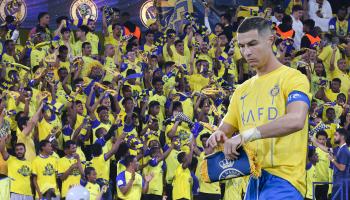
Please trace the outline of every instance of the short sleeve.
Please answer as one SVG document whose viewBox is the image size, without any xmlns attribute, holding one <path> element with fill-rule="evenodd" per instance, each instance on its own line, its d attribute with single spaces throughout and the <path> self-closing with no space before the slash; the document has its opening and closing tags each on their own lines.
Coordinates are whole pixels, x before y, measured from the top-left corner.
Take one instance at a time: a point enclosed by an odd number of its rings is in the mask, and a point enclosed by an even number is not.
<svg viewBox="0 0 350 200">
<path fill-rule="evenodd" d="M 66 162 L 65 162 L 64 158 L 60 158 L 57 163 L 57 168 L 58 174 L 62 174 L 65 173 L 66 169 L 65 171 L 65 166 Z"/>
<path fill-rule="evenodd" d="M 124 171 L 120 173 L 116 178 L 117 187 L 120 188 L 126 186 L 126 184 L 125 171 Z"/>
<path fill-rule="evenodd" d="M 156 158 L 151 158 L 153 159 L 150 159 L 148 163 L 149 163 L 149 165 L 153 167 L 157 166 L 158 163 Z"/>
<path fill-rule="evenodd" d="M 37 165 L 36 159 L 34 159 L 32 163 L 32 174 L 37 175 L 38 174 Z"/>
<path fill-rule="evenodd" d="M 318 56 L 319 59 L 323 61 L 325 61 L 330 55 L 331 57 L 330 53 L 332 53 L 327 49 L 329 48 L 325 47 Z"/>
<path fill-rule="evenodd" d="M 349 152 L 345 150 L 348 150 L 344 148 L 340 148 L 342 149 L 340 150 L 338 155 L 337 156 L 337 162 L 344 165 L 348 165 L 349 163 Z"/>
<path fill-rule="evenodd" d="M 93 120 L 91 123 L 91 127 L 94 128 L 98 127 L 100 125 L 100 121 L 97 119 Z"/>
<path fill-rule="evenodd" d="M 230 102 L 227 113 L 226 114 L 223 119 L 223 123 L 224 122 L 228 124 L 229 124 L 238 130 L 238 120 L 239 118 L 238 113 L 239 113 L 237 101 L 238 99 L 237 100 L 238 95 L 238 91 L 236 90 L 233 95 Z"/>
</svg>

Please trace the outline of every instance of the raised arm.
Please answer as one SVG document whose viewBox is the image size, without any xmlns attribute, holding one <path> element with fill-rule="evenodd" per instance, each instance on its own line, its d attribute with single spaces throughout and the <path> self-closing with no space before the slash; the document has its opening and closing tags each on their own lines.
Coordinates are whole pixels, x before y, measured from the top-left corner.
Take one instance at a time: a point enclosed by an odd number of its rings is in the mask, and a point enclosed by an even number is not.
<svg viewBox="0 0 350 200">
<path fill-rule="evenodd" d="M 43 107 L 43 103 L 41 103 L 38 109 L 37 110 L 37 111 L 28 122 L 26 127 L 22 130 L 22 133 L 27 136 L 29 135 L 38 122 L 41 116 L 42 109 Z"/>
</svg>

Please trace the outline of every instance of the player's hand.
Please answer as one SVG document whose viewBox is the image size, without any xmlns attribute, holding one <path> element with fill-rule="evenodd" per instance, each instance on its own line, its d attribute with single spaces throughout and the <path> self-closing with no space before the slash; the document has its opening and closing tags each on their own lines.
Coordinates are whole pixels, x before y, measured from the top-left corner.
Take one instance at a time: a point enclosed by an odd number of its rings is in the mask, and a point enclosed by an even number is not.
<svg viewBox="0 0 350 200">
<path fill-rule="evenodd" d="M 331 161 L 335 159 L 333 155 L 329 154 L 328 155 L 328 159 Z"/>
<path fill-rule="evenodd" d="M 218 142 L 221 142 L 222 143 L 226 141 L 227 140 L 227 136 L 226 135 L 223 131 L 219 130 L 218 130 L 214 132 L 210 137 L 207 142 L 207 145 L 213 148 L 215 148 L 218 144 Z"/>
<path fill-rule="evenodd" d="M 231 138 L 226 140 L 224 144 L 224 152 L 226 159 L 231 159 L 229 160 L 237 159 L 239 155 L 239 152 L 238 154 L 237 150 L 241 144 L 242 143 L 242 139 L 240 135 L 237 135 Z"/>
<path fill-rule="evenodd" d="M 152 171 L 149 175 L 147 175 L 144 177 L 145 181 L 149 183 L 152 179 L 153 179 L 154 175 Z"/>
</svg>

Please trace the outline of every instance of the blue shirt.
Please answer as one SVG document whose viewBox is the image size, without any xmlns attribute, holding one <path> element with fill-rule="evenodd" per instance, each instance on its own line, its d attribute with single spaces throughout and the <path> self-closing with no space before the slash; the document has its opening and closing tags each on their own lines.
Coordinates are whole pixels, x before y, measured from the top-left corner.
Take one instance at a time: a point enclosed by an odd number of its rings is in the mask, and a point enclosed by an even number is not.
<svg viewBox="0 0 350 200">
<path fill-rule="evenodd" d="M 336 166 L 333 166 L 334 173 L 333 174 L 333 178 L 334 182 L 338 182 L 337 181 L 345 178 L 349 178 L 350 176 L 349 168 L 350 164 L 350 152 L 347 145 L 345 144 L 339 148 L 339 149 L 336 154 L 336 162 L 342 164 L 346 166 L 345 170 L 344 171 L 340 171 Z"/>
</svg>

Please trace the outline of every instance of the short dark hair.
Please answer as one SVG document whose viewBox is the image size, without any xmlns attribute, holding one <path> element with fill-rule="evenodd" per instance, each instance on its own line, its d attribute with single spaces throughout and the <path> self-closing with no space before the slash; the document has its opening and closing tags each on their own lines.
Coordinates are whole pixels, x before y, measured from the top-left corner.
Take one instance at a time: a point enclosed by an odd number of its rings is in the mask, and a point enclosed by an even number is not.
<svg viewBox="0 0 350 200">
<path fill-rule="evenodd" d="M 17 121 L 18 127 L 21 131 L 23 130 L 23 126 L 26 125 L 29 120 L 29 118 L 25 116 L 26 117 L 19 117 Z"/>
<path fill-rule="evenodd" d="M 77 28 L 79 29 L 86 34 L 89 32 L 89 27 L 85 25 L 82 25 Z"/>
<path fill-rule="evenodd" d="M 120 26 L 123 26 L 119 23 L 114 23 L 112 26 L 112 30 L 113 30 L 118 26 L 122 27 Z"/>
<path fill-rule="evenodd" d="M 221 14 L 220 17 L 221 18 L 222 17 L 229 21 L 231 21 L 231 17 L 232 18 L 230 14 L 228 13 L 223 13 L 225 14 Z"/>
<path fill-rule="evenodd" d="M 160 106 L 160 103 L 157 101 L 151 101 L 149 104 L 149 108 L 154 108 L 152 107 Z"/>
<path fill-rule="evenodd" d="M 180 107 L 182 108 L 182 103 L 179 101 L 174 101 L 173 104 L 173 110 L 175 110 Z"/>
<path fill-rule="evenodd" d="M 69 28 L 65 27 L 61 29 L 60 33 L 63 34 L 66 32 L 71 32 L 71 30 Z"/>
<path fill-rule="evenodd" d="M 64 52 L 62 51 L 68 51 L 68 50 L 67 46 L 63 45 L 61 45 L 58 50 L 60 54 Z"/>
<path fill-rule="evenodd" d="M 180 43 L 184 43 L 183 42 L 182 40 L 176 40 L 174 43 L 175 47 L 176 46 Z"/>
<path fill-rule="evenodd" d="M 292 8 L 292 13 L 302 10 L 303 10 L 303 7 L 300 5 L 294 5 Z"/>
<path fill-rule="evenodd" d="M 328 136 L 327 133 L 324 131 L 322 130 L 316 133 L 316 138 L 318 138 L 320 136 L 325 136 L 327 140 Z"/>
<path fill-rule="evenodd" d="M 154 85 L 158 82 L 164 83 L 162 79 L 160 78 L 154 78 L 152 81 L 152 85 Z"/>
<path fill-rule="evenodd" d="M 47 12 L 40 12 L 38 15 L 38 21 L 41 21 L 39 20 L 45 16 L 45 15 L 49 15 L 49 13 Z"/>
<path fill-rule="evenodd" d="M 100 106 L 97 108 L 97 112 L 99 115 L 100 112 L 104 110 L 108 111 L 108 108 L 105 106 Z"/>
<path fill-rule="evenodd" d="M 39 150 L 42 151 L 43 151 L 43 149 L 46 145 L 50 143 L 48 140 L 41 140 L 39 143 Z"/>
<path fill-rule="evenodd" d="M 130 164 L 134 161 L 135 157 L 136 156 L 130 155 L 129 155 L 124 158 L 125 164 L 126 167 L 130 166 Z"/>
<path fill-rule="evenodd" d="M 125 97 L 122 101 L 122 105 L 126 104 L 126 102 L 130 100 L 133 101 L 133 98 L 129 97 Z"/>
<path fill-rule="evenodd" d="M 339 82 L 339 84 L 341 84 L 341 80 L 339 78 L 336 78 L 332 79 L 332 83 L 334 80 L 335 82 Z"/>
<path fill-rule="evenodd" d="M 91 45 L 90 42 L 83 42 L 82 45 L 82 49 L 84 49 L 87 45 Z"/>
<path fill-rule="evenodd" d="M 200 136 L 200 140 L 205 139 L 203 138 L 208 138 L 212 135 L 209 133 L 205 133 Z"/>
<path fill-rule="evenodd" d="M 95 171 L 96 170 L 92 167 L 86 167 L 84 171 L 85 176 L 87 176 L 91 174 L 91 172 Z"/>
<path fill-rule="evenodd" d="M 264 31 L 268 30 L 271 31 L 271 26 L 269 21 L 261 17 L 250 17 L 245 19 L 244 19 L 242 23 L 239 26 L 237 30 L 238 33 L 245 33 L 252 30 L 253 30 L 257 29 L 259 34 Z"/>
<path fill-rule="evenodd" d="M 291 16 L 289 15 L 285 15 L 282 19 L 282 23 L 285 24 L 289 23 L 292 24 L 293 22 L 293 20 Z"/>
<path fill-rule="evenodd" d="M 177 157 L 177 159 L 179 163 L 183 163 L 184 157 L 185 159 L 186 153 L 184 152 L 180 152 Z"/>
<path fill-rule="evenodd" d="M 69 149 L 71 145 L 76 145 L 76 141 L 75 143 L 73 140 L 69 140 L 65 142 L 63 146 L 64 151 L 65 150 Z"/>
<path fill-rule="evenodd" d="M 56 18 L 56 23 L 59 24 L 63 21 L 61 20 L 68 20 L 70 19 L 66 16 L 60 16 Z"/>
<path fill-rule="evenodd" d="M 26 147 L 24 143 L 16 143 L 15 146 L 15 148 L 19 146 L 23 146 L 26 151 Z"/>
<path fill-rule="evenodd" d="M 304 21 L 303 24 L 307 26 L 311 29 L 314 29 L 315 25 L 315 21 L 312 19 L 308 19 Z"/>
</svg>

